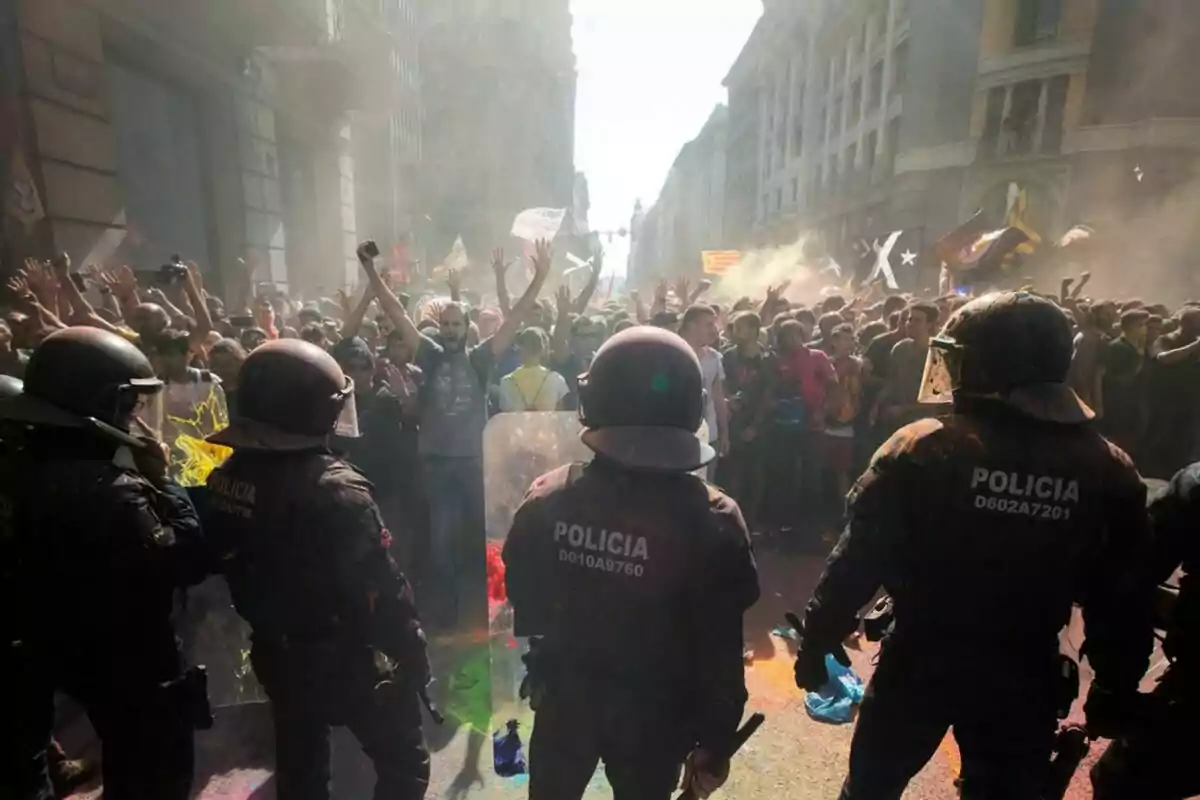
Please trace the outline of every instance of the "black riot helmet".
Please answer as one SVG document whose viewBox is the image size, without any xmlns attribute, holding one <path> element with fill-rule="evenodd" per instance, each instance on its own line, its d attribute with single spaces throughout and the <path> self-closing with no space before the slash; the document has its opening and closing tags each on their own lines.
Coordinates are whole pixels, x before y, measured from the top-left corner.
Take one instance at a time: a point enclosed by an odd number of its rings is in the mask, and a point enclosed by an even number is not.
<svg viewBox="0 0 1200 800">
<path fill-rule="evenodd" d="M 597 454 L 633 469 L 688 471 L 701 467 L 716 457 L 713 449 L 696 435 L 703 421 L 705 397 L 701 367 L 691 347 L 674 332 L 641 325 L 616 334 L 597 350 L 589 371 L 579 379 L 580 418 L 585 428 L 581 440 Z"/>
<path fill-rule="evenodd" d="M 975 299 L 958 309 L 950 318 L 940 334 L 931 341 L 920 397 L 921 402 L 949 402 L 955 397 L 992 397 L 1002 400 L 1033 418 L 1072 425 L 1092 419 L 1094 415 L 1066 383 L 1073 352 L 1073 331 L 1065 313 L 1050 300 L 1029 292 L 998 292 Z"/>
<path fill-rule="evenodd" d="M 10 417 L 32 424 L 59 427 L 76 427 L 86 423 L 98 424 L 110 433 L 129 433 L 135 416 L 154 429 L 161 425 L 157 401 L 163 385 L 146 356 L 132 343 L 116 334 L 91 327 L 69 327 L 52 333 L 35 348 L 27 363 L 22 396 L 9 407 L 14 413 Z"/>
<path fill-rule="evenodd" d="M 299 339 L 281 339 L 268 342 L 257 348 L 246 358 L 239 371 L 237 413 L 229 427 L 207 438 L 211 442 L 237 448 L 268 450 L 289 450 L 306 449 L 323 445 L 329 435 L 358 436 L 356 415 L 353 400 L 353 383 L 343 372 L 333 357 L 319 347 Z"/>
</svg>

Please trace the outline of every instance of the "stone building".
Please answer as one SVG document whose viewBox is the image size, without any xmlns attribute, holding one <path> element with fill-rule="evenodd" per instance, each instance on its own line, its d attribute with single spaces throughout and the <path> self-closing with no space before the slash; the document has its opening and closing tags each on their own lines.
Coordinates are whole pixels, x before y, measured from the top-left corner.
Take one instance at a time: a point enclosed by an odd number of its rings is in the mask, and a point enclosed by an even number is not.
<svg viewBox="0 0 1200 800">
<path fill-rule="evenodd" d="M 1164 264 L 1178 261 L 1193 243 L 1180 233 L 1181 219 L 1200 205 L 1200 193 L 1193 190 L 1200 125 L 1200 102 L 1185 78 L 1197 68 L 1200 23 L 1188 4 L 1175 0 L 777 0 L 766 4 L 764 15 L 727 79 L 731 108 L 730 167 L 727 194 L 727 245 L 741 246 L 792 241 L 802 231 L 818 230 L 833 247 L 900 228 L 917 229 L 926 245 L 980 208 L 997 225 L 1002 223 L 1016 187 L 1028 199 L 1025 222 L 1049 240 L 1079 221 L 1146 231 L 1123 239 L 1156 244 L 1139 252 Z M 757 139 L 753 224 L 747 230 L 751 134 Z"/>
<path fill-rule="evenodd" d="M 529 2 L 453 2 L 423 0 L 420 35 L 422 90 L 424 104 L 422 190 L 426 211 L 424 234 L 430 263 L 438 263 L 460 234 L 473 261 L 482 261 L 495 245 L 521 246 L 508 238 L 514 216 L 521 210 L 533 207 L 572 207 L 575 182 L 574 153 L 574 112 L 577 74 L 571 32 L 572 19 L 567 0 L 533 0 Z"/>
<path fill-rule="evenodd" d="M 391 79 L 379 79 L 381 53 L 396 74 L 415 67 L 412 37 L 393 35 L 405 18 L 403 0 L 371 4 L 340 0 L 212 0 L 202 3 L 159 0 L 2 0 L 0 52 L 11 67 L 0 129 L 8 142 L 2 165 L 7 186 L 17 151 L 27 164 L 44 208 L 44 217 L 29 226 L 5 217 L 4 238 L 9 270 L 25 255 L 65 250 L 79 263 L 128 263 L 140 270 L 153 270 L 174 252 L 201 263 L 213 287 L 241 285 L 239 258 L 252 267 L 254 280 L 311 293 L 358 280 L 353 254 L 358 235 L 357 200 L 375 211 L 378 187 L 356 198 L 354 112 L 390 105 Z M 378 159 L 364 135 L 362 157 Z M 390 23 L 381 13 L 394 6 Z"/>
<path fill-rule="evenodd" d="M 698 136 L 683 147 L 669 171 L 659 196 L 651 208 L 645 211 L 634 232 L 629 279 L 633 285 L 647 284 L 660 277 L 695 276 L 701 273 L 701 251 L 721 248 L 725 221 L 728 108 L 722 104 L 714 109 Z"/>
</svg>

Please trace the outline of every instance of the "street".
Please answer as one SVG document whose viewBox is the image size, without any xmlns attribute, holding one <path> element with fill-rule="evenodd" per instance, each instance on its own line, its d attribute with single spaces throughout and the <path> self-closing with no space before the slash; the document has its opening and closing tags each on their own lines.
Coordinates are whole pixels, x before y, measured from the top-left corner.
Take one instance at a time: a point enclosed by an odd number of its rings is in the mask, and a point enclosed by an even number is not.
<svg viewBox="0 0 1200 800">
<path fill-rule="evenodd" d="M 746 712 L 763 711 L 768 721 L 735 759 L 730 780 L 717 796 L 742 799 L 787 797 L 802 800 L 830 800 L 837 795 L 846 764 L 853 725 L 829 725 L 809 719 L 803 707 L 803 695 L 793 684 L 794 641 L 771 633 L 788 609 L 800 610 L 820 574 L 823 560 L 815 556 L 780 555 L 760 546 L 759 565 L 764 596 L 747 617 L 747 644 L 752 653 L 746 673 L 751 699 Z M 199 780 L 203 785 L 197 796 L 203 800 L 273 800 L 269 719 L 266 706 L 250 706 L 224 712 L 213 732 L 200 734 Z M 439 728 L 427 719 L 427 731 L 433 756 L 433 778 L 428 797 L 458 800 L 524 798 L 527 793 L 527 778 L 499 779 L 492 770 L 490 738 L 451 721 Z M 348 733 L 336 731 L 333 740 L 334 797 L 340 800 L 369 799 L 373 780 L 369 765 Z M 948 800 L 956 796 L 953 786 L 959 759 L 951 736 L 947 739 L 904 796 L 912 800 Z M 1076 776 L 1068 798 L 1090 798 L 1086 770 L 1104 748 L 1099 742 Z M 865 679 L 869 678 L 876 646 L 865 642 L 862 650 L 851 650 L 854 670 Z M 612 797 L 601 768 L 588 791 L 588 798 Z M 1083 637 L 1078 618 L 1064 636 L 1064 646 L 1073 652 Z M 92 800 L 100 795 L 98 788 L 75 795 L 76 800 Z M 1161 656 L 1157 654 L 1146 687 L 1162 668 Z M 1071 720 L 1082 720 L 1081 699 L 1077 704 Z M 479 711 L 469 709 L 459 715 L 473 717 Z M 457 677 L 440 675 L 440 681 L 454 681 Z M 522 729 L 522 740 L 528 743 L 528 731 Z M 1086 692 L 1087 665 L 1082 670 Z"/>
</svg>

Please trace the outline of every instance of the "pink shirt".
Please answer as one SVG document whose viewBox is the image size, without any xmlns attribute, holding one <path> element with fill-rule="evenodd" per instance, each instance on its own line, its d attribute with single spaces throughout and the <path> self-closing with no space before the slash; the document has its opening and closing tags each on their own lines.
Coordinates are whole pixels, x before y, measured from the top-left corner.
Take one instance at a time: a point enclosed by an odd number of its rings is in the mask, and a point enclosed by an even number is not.
<svg viewBox="0 0 1200 800">
<path fill-rule="evenodd" d="M 790 353 L 779 353 L 780 390 L 785 394 L 789 391 L 796 392 L 804 401 L 810 420 L 822 420 L 828 387 L 835 379 L 835 370 L 828 356 L 823 352 L 805 347 L 800 347 Z"/>
</svg>

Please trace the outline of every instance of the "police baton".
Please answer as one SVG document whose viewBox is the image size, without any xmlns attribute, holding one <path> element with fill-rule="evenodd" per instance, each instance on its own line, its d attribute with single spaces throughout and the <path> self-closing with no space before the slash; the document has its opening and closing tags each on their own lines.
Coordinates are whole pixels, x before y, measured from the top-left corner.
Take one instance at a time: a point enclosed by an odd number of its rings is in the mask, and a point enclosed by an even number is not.
<svg viewBox="0 0 1200 800">
<path fill-rule="evenodd" d="M 746 743 L 757 731 L 765 721 L 765 715 L 760 712 L 755 712 L 738 730 L 735 734 L 729 751 L 725 754 L 725 760 L 730 760 Z M 697 796 L 689 785 L 675 800 L 697 800 Z"/>
<path fill-rule="evenodd" d="M 1090 749 L 1091 740 L 1084 727 L 1077 725 L 1066 725 L 1058 731 L 1053 748 L 1053 754 L 1040 797 L 1044 800 L 1061 800 L 1065 797 L 1073 776 Z"/>
<path fill-rule="evenodd" d="M 422 688 L 419 693 L 419 697 L 435 724 L 440 726 L 444 723 L 445 719 L 430 696 L 427 688 Z"/>
</svg>

